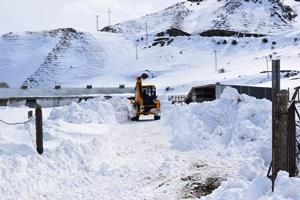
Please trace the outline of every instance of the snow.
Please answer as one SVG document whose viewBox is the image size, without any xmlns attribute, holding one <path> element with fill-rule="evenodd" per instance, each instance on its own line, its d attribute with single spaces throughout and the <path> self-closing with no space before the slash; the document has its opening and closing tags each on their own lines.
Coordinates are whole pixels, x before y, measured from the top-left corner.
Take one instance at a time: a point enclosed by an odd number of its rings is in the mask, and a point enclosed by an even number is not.
<svg viewBox="0 0 300 200">
<path fill-rule="evenodd" d="M 260 100 L 244 95 L 239 95 L 235 89 L 227 87 L 224 92 L 220 100 L 212 102 L 205 102 L 201 104 L 192 104 L 188 106 L 180 106 L 175 110 L 173 110 L 167 122 L 171 124 L 173 137 L 172 139 L 174 148 L 182 150 L 189 150 L 195 148 L 199 150 L 208 150 L 217 154 L 228 158 L 228 155 L 242 158 L 245 156 L 260 156 L 265 166 L 268 166 L 270 162 L 271 144 L 270 138 L 271 132 L 271 103 L 266 100 Z M 175 119 L 180 114 L 180 123 L 174 123 Z M 194 123 L 189 123 L 190 119 Z M 267 151 L 269 154 L 265 155 Z"/>
<path fill-rule="evenodd" d="M 2 180 L 0 184 L 0 199 L 138 199 L 170 199 L 183 198 L 186 185 L 185 177 L 198 177 L 200 183 L 210 177 L 220 177 L 224 179 L 220 187 L 204 199 L 298 199 L 299 195 L 296 188 L 300 186 L 300 180 L 296 178 L 289 179 L 285 173 L 281 173 L 277 180 L 275 193 L 271 193 L 271 182 L 266 176 L 271 157 L 271 103 L 266 100 L 260 100 L 244 95 L 239 95 L 235 89 L 226 88 L 221 98 L 213 102 L 206 102 L 201 104 L 179 105 L 173 106 L 163 103 L 162 121 L 153 121 L 146 118 L 140 122 L 130 122 L 124 119 L 128 112 L 128 101 L 117 97 L 107 100 L 100 98 L 59 108 L 44 109 L 45 152 L 41 156 L 36 153 L 26 129 L 23 125 L 11 126 L 1 124 L 0 151 L 0 175 Z M 1 119 L 12 120 L 24 120 L 28 107 L 20 108 L 1 108 Z M 29 128 L 33 131 L 34 127 L 31 123 Z"/>
<path fill-rule="evenodd" d="M 74 105 L 62 108 L 45 111 L 45 152 L 42 157 L 36 154 L 29 140 L 17 139 L 10 141 L 5 139 L 7 135 L 2 132 L 2 127 L 6 128 L 11 133 L 27 136 L 22 126 L 10 127 L 1 124 L 1 132 L 4 139 L 1 139 L 1 161 L 0 168 L 2 180 L 0 183 L 1 199 L 98 199 L 136 199 L 158 197 L 162 195 L 167 196 L 176 194 L 178 186 L 173 184 L 166 192 L 157 186 L 169 179 L 173 180 L 174 173 L 181 174 L 188 170 L 188 164 L 183 161 L 192 155 L 181 155 L 180 152 L 174 151 L 169 147 L 167 133 L 162 132 L 161 123 L 152 121 L 141 123 L 120 123 L 111 119 L 102 123 L 98 121 L 79 123 L 78 116 L 97 111 L 99 116 L 104 115 L 110 116 L 114 114 L 121 117 L 128 112 L 119 112 L 118 106 L 113 106 L 114 100 L 105 101 L 97 99 L 79 104 L 80 109 L 73 109 Z M 14 108 L 5 108 L 1 113 L 9 112 L 17 115 L 25 111 Z M 3 154 L 2 150 L 7 146 L 16 147 L 23 142 L 23 147 Z M 27 149 L 31 149 L 24 156 L 20 153 Z M 95 110 L 95 105 L 100 105 L 103 109 Z M 63 121 L 65 119 L 73 119 L 72 123 Z M 52 119 L 53 114 L 61 117 Z M 121 103 L 120 107 L 125 109 Z M 106 112 L 116 110 L 112 113 Z M 66 116 L 61 116 L 63 112 Z"/>
<path fill-rule="evenodd" d="M 295 23 L 287 19 L 286 15 L 279 5 L 279 3 L 265 0 L 261 1 L 246 1 L 226 0 L 222 1 L 214 0 L 204 0 L 199 3 L 197 2 L 187 2 L 189 1 L 180 2 L 160 12 L 154 13 L 137 19 L 124 22 L 112 26 L 110 27 L 118 32 L 128 35 L 136 35 L 143 36 L 145 35 L 146 23 L 148 23 L 149 34 L 153 35 L 159 32 L 164 31 L 172 27 L 178 28 L 195 35 L 207 30 L 217 28 L 229 30 L 242 31 L 253 33 L 269 33 L 274 34 L 284 30 L 291 30 Z"/>
<path fill-rule="evenodd" d="M 38 34 L 33 34 L 27 33 L 27 34 L 7 36 L 7 37 L 3 36 L 0 39 L 0 61 L 1 65 L 0 72 L 1 80 L 9 83 L 12 87 L 16 87 L 21 85 L 25 78 L 29 76 L 37 70 L 39 66 L 43 61 L 49 52 L 49 49 L 52 49 L 56 44 L 58 40 L 58 36 L 51 37 L 42 33 Z"/>
<path fill-rule="evenodd" d="M 257 176 L 251 181 L 245 180 L 243 176 L 238 179 L 231 179 L 226 182 L 219 188 L 213 192 L 213 194 L 205 198 L 206 199 L 265 199 L 299 199 L 299 193 L 298 188 L 300 183 L 299 178 L 290 178 L 287 172 L 279 172 L 275 185 L 276 185 L 275 192 L 271 194 L 270 189 L 271 185 L 270 180 L 263 176 Z"/>
<path fill-rule="evenodd" d="M 128 100 L 120 99 L 122 98 L 118 98 L 110 101 L 106 102 L 100 99 L 97 101 L 85 101 L 78 104 L 73 102 L 70 106 L 66 106 L 62 108 L 54 108 L 50 114 L 49 119 L 54 120 L 61 120 L 65 122 L 78 124 L 83 123 L 100 123 L 100 124 L 104 123 L 117 122 L 115 121 L 122 122 L 129 120 L 126 113 L 130 112 L 127 104 Z"/>
</svg>

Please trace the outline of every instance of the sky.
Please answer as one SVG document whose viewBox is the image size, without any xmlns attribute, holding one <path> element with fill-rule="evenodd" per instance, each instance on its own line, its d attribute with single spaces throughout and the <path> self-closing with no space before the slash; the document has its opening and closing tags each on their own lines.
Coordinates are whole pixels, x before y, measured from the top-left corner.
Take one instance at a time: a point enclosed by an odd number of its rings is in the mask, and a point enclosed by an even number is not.
<svg viewBox="0 0 300 200">
<path fill-rule="evenodd" d="M 99 15 L 99 23 L 100 27 L 108 26 L 108 10 L 110 7 L 111 13 L 111 23 L 113 24 L 135 18 L 157 11 L 159 11 L 173 4 L 183 0 L 0 0 L 0 33 L 14 32 L 35 31 L 47 30 L 64 27 L 71 27 L 86 31 L 92 31 L 96 30 L 96 19 L 95 15 Z"/>
</svg>

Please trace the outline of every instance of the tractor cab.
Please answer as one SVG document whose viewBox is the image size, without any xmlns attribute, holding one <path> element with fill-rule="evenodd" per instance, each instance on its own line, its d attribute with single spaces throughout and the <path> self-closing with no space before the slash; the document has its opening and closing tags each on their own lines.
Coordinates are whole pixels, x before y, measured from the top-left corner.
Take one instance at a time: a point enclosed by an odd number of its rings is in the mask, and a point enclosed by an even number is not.
<svg viewBox="0 0 300 200">
<path fill-rule="evenodd" d="M 148 85 L 146 86 L 142 86 L 142 97 L 145 105 L 153 105 L 154 102 L 157 98 L 156 91 L 156 87 L 152 85 Z"/>
</svg>

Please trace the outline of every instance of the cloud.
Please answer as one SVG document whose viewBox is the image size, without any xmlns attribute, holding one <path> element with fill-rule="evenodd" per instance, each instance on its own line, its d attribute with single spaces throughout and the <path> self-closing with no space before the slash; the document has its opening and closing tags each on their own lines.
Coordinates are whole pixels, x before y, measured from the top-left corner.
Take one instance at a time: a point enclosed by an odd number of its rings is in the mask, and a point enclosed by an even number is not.
<svg viewBox="0 0 300 200">
<path fill-rule="evenodd" d="M 0 33 L 11 32 L 21 32 L 31 30 L 36 31 L 52 29 L 62 27 L 72 27 L 85 30 L 95 30 L 95 16 L 96 14 L 100 16 L 100 26 L 106 26 L 108 23 L 108 8 L 111 8 L 111 22 L 116 23 L 146 15 L 147 14 L 161 10 L 172 4 L 177 2 L 180 0 L 138 0 L 134 1 L 130 0 L 50 0 L 1 0 L 0 13 Z"/>
</svg>

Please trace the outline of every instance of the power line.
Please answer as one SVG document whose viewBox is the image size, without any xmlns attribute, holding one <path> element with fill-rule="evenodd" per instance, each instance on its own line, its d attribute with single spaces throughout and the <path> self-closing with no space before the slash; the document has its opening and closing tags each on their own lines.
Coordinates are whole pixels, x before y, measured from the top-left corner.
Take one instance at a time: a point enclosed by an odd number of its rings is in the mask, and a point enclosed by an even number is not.
<svg viewBox="0 0 300 200">
<path fill-rule="evenodd" d="M 36 117 L 34 116 L 30 118 L 26 121 L 22 122 L 8 122 L 1 119 L 0 118 L 0 122 L 1 122 L 7 125 L 18 125 L 25 124 L 29 122 Z"/>
<path fill-rule="evenodd" d="M 138 41 L 136 41 L 136 60 L 138 60 Z"/>
</svg>

